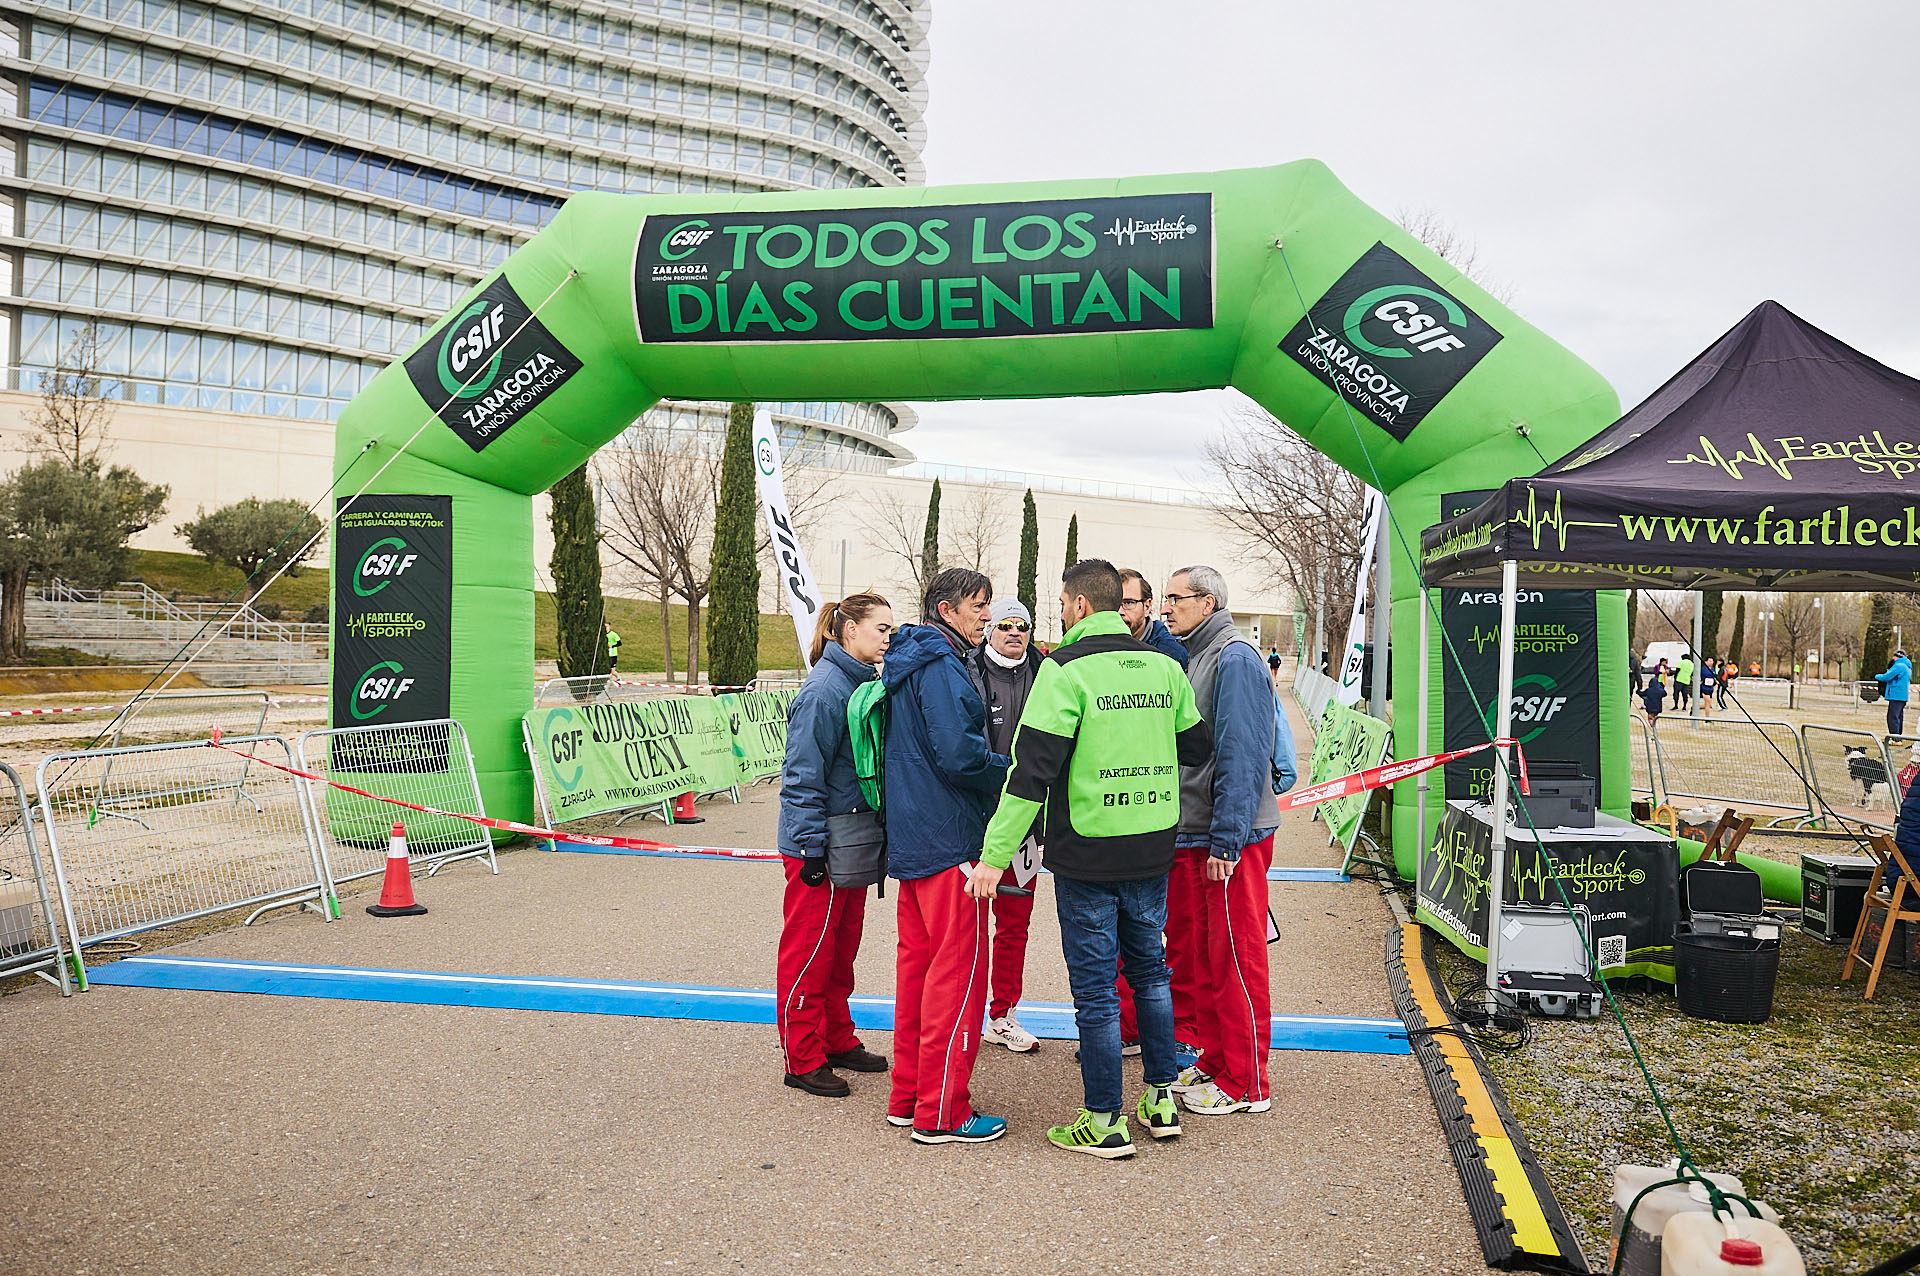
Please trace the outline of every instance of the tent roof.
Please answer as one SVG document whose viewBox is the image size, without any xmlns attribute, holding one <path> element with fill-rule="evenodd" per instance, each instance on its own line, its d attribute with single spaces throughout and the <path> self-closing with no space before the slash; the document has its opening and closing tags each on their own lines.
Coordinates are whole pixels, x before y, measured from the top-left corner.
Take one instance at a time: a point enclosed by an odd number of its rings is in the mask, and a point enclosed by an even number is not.
<svg viewBox="0 0 1920 1276">
<path fill-rule="evenodd" d="M 1430 581 L 1466 582 L 1496 578 L 1501 560 L 1515 558 L 1531 585 L 1582 588 L 1620 586 L 1859 590 L 1920 587 L 1920 380 L 1895 372 L 1770 301 L 1764 302 L 1634 409 L 1555 465 L 1532 477 L 1510 480 L 1481 506 L 1426 532 L 1425 574 Z"/>
</svg>

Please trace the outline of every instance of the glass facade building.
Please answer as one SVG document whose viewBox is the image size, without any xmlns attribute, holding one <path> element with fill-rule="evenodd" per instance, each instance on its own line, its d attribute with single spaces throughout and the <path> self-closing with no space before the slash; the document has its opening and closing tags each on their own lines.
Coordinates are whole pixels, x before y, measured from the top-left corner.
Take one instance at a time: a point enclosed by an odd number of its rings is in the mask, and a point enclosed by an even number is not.
<svg viewBox="0 0 1920 1276">
<path fill-rule="evenodd" d="M 928 0 L 656 0 L 635 4 L 525 0 L 49 0 L 0 3 L 0 117 L 10 140 L 0 154 L 0 306 L 12 388 L 34 390 L 88 322 L 96 324 L 107 391 L 136 402 L 326 421 L 579 189 L 638 193 L 893 185 L 921 179 Z M 891 439 L 914 419 L 901 404 L 772 404 L 786 436 L 822 463 L 877 470 L 910 456 Z M 723 418 L 694 404 L 672 407 L 672 428 L 719 429 Z"/>
</svg>

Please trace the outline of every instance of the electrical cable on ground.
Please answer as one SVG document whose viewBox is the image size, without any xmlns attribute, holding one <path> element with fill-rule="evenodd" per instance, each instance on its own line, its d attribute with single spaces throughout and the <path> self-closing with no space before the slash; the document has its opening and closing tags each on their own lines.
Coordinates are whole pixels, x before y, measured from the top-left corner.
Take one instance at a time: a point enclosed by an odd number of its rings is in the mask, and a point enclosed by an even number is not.
<svg viewBox="0 0 1920 1276">
<path fill-rule="evenodd" d="M 1613 992 L 1612 985 L 1601 970 L 1591 934 L 1583 933 L 1590 965 L 1658 1112 L 1677 1157 L 1679 1177 L 1669 1182 L 1695 1181 L 1704 1183 L 1716 1212 L 1724 1211 L 1727 1199 L 1744 1200 L 1719 1188 L 1697 1170 Z M 1432 615 L 1446 656 L 1451 658 L 1490 739 L 1496 736 L 1494 717 L 1475 695 L 1462 658 L 1444 627 L 1434 589 L 1427 584 L 1405 532 L 1388 500 L 1385 510 L 1386 522 L 1411 569 L 1423 607 Z M 1545 844 L 1525 799 L 1516 792 L 1515 804 L 1539 848 L 1540 858 L 1564 909 L 1578 921 L 1558 868 L 1544 849 Z M 1385 488 L 1351 405 L 1336 391 L 1335 398 L 1341 405 L 1361 457 L 1366 461 L 1372 486 L 1385 497 Z M 1275 243 L 1304 317 L 1317 325 L 1286 250 L 1284 239 Z M 1512 779 L 1513 769 L 1504 747 L 1493 750 L 1497 764 Z M 1519 431 L 1544 466 L 1549 463 L 1526 431 Z M 1637 1197 L 1626 1213 L 1629 1222 L 1641 1197 Z M 1494 883 L 1491 889 L 1501 891 L 1504 884 Z M 1616 1252 L 1615 1271 L 1620 1259 Z"/>
</svg>

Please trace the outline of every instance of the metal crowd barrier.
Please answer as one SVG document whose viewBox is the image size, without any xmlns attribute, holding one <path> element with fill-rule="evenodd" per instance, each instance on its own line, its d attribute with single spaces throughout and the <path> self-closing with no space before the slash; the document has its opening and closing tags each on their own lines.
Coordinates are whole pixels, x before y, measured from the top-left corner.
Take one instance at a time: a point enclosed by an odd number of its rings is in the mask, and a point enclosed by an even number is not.
<svg viewBox="0 0 1920 1276">
<path fill-rule="evenodd" d="M 209 739 L 214 727 L 234 737 L 263 736 L 271 697 L 265 692 L 187 691 L 136 696 L 110 725 L 105 753 L 128 746 Z M 148 806 L 153 799 L 179 795 L 122 790 L 118 785 L 107 785 L 126 800 L 100 804 L 99 815 L 142 821 L 130 808 Z M 249 768 L 244 766 L 221 791 L 231 790 L 235 804 L 245 800 L 260 805 L 247 791 Z M 103 773 L 103 785 L 110 778 Z"/>
<path fill-rule="evenodd" d="M 1631 770 L 1631 790 L 1634 797 L 1646 796 L 1657 803 L 1663 799 L 1658 791 L 1659 769 L 1654 750 L 1654 741 L 1643 718 L 1634 713 L 1629 720 L 1629 743 Z"/>
<path fill-rule="evenodd" d="M 1664 799 L 1690 798 L 1745 807 L 1763 807 L 1785 812 L 1767 823 L 1771 825 L 1813 823 L 1818 817 L 1800 734 L 1792 724 L 1779 721 L 1755 721 L 1730 717 L 1693 719 L 1669 713 L 1661 717 L 1652 734 Z"/>
<path fill-rule="evenodd" d="M 0 762 L 0 977 L 32 973 L 59 987 L 63 996 L 72 994 L 63 944 L 36 832 L 36 816 L 20 776 L 12 767 Z"/>
<path fill-rule="evenodd" d="M 230 751 L 190 742 L 51 754 L 40 762 L 36 776 L 38 799 L 76 973 L 85 987 L 83 951 L 97 943 L 230 910 L 249 908 L 248 925 L 271 908 L 310 905 L 331 921 L 322 855 L 302 782 L 285 772 L 251 765 L 254 758 L 292 769 L 295 751 L 283 736 L 251 736 L 224 740 Z M 244 782 L 252 802 L 228 800 Z M 140 821 L 102 819 L 109 810 L 136 817 Z"/>
<path fill-rule="evenodd" d="M 1317 731 L 1327 706 L 1337 690 L 1337 683 L 1328 675 L 1303 663 L 1297 672 L 1293 687 L 1295 698 L 1307 720 L 1310 730 Z"/>
<path fill-rule="evenodd" d="M 1857 823 L 1891 831 L 1901 799 L 1895 780 L 1901 763 L 1896 763 L 1884 737 L 1867 730 L 1808 724 L 1800 728 L 1811 785 L 1825 805 L 1837 814 Z"/>
<path fill-rule="evenodd" d="M 460 814 L 485 816 L 473 757 L 464 729 L 456 720 L 440 720 L 309 731 L 300 736 L 297 749 L 300 769 L 377 795 Z M 491 872 L 498 872 L 492 837 L 484 827 L 446 815 L 429 815 L 324 785 L 306 786 L 312 806 L 311 814 L 327 879 L 335 885 L 384 872 L 392 824 L 404 824 L 410 868 L 426 867 L 429 877 L 451 862 L 482 857 Z"/>
</svg>

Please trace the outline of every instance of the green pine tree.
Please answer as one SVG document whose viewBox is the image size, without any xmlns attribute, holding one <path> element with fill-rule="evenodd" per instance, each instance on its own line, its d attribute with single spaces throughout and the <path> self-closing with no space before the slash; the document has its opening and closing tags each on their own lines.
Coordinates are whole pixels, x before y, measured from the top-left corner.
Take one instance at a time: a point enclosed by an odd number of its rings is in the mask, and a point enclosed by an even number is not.
<svg viewBox="0 0 1920 1276">
<path fill-rule="evenodd" d="M 1724 610 L 1724 592 L 1719 590 L 1706 590 L 1701 594 L 1702 635 L 1703 651 L 1697 654 L 1702 656 L 1719 655 L 1718 637 Z"/>
<path fill-rule="evenodd" d="M 1876 594 L 1872 596 L 1868 620 L 1864 631 L 1861 661 L 1859 672 L 1862 678 L 1871 678 L 1888 667 L 1893 648 L 1892 635 L 1892 600 L 1887 594 Z"/>
<path fill-rule="evenodd" d="M 712 580 L 708 616 L 710 677 L 717 686 L 744 686 L 758 675 L 760 574 L 756 551 L 755 519 L 757 503 L 752 454 L 753 402 L 733 403 L 724 446 L 711 556 Z"/>
<path fill-rule="evenodd" d="M 605 643 L 601 627 L 604 614 L 596 511 L 587 468 L 584 464 L 551 486 L 550 524 L 554 542 L 550 566 L 555 602 L 559 672 L 562 677 L 582 677 L 605 672 L 607 664 Z"/>
<path fill-rule="evenodd" d="M 939 522 L 941 490 L 937 476 L 933 482 L 925 525 L 921 555 L 921 585 L 923 589 L 939 571 Z"/>
<path fill-rule="evenodd" d="M 1728 658 L 1737 668 L 1741 668 L 1744 657 L 1745 626 L 1746 612 L 1744 594 L 1736 597 L 1736 606 L 1733 627 L 1728 646 Z"/>
<path fill-rule="evenodd" d="M 1038 615 L 1037 569 L 1039 556 L 1037 510 L 1032 492 L 1029 488 L 1025 493 L 1020 547 L 1017 593 L 1019 601 L 1027 608 L 1030 615 Z"/>
<path fill-rule="evenodd" d="M 1077 513 L 1070 517 L 1069 527 L 1067 531 L 1064 569 L 1070 568 L 1079 561 Z"/>
</svg>

